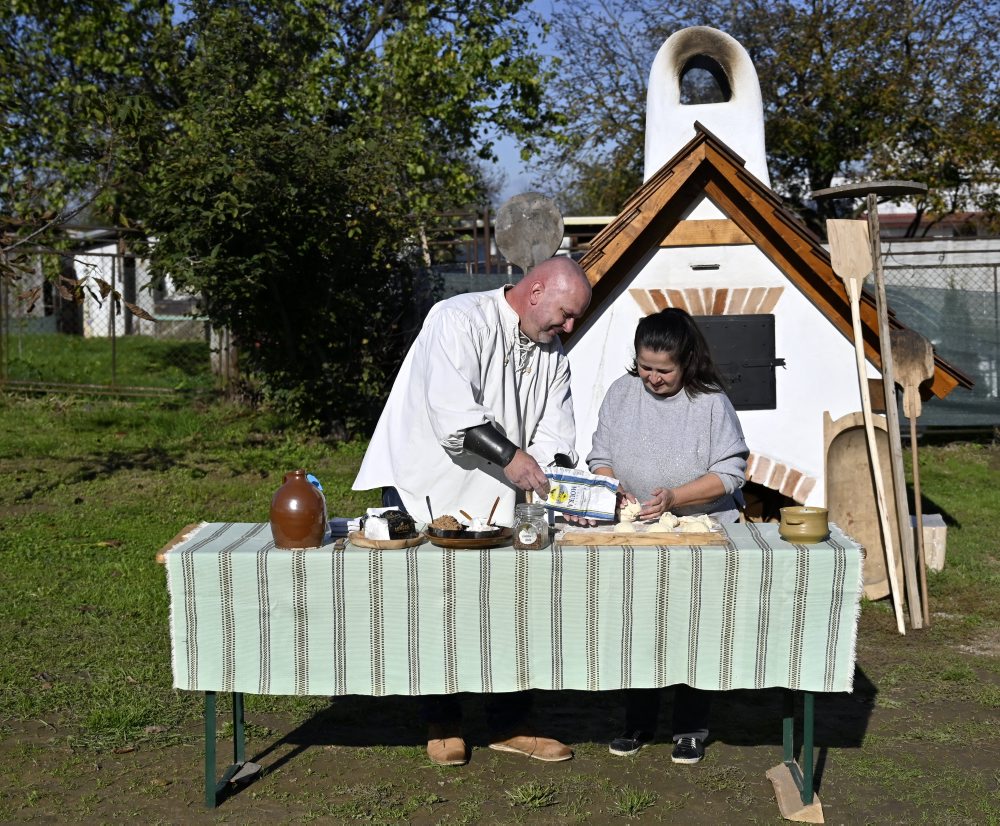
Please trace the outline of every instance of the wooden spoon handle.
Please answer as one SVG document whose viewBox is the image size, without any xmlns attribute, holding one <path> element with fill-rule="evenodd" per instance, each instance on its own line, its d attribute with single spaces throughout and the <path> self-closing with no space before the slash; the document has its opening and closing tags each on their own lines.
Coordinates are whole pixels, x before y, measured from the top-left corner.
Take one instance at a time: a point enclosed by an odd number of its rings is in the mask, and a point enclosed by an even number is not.
<svg viewBox="0 0 1000 826">
<path fill-rule="evenodd" d="M 488 525 L 492 525 L 494 515 L 501 497 L 497 496 L 489 513 L 489 516 L 487 522 Z"/>
<path fill-rule="evenodd" d="M 466 512 L 465 511 L 460 509 L 459 512 L 462 515 L 471 522 L 472 521 L 472 517 Z"/>
</svg>

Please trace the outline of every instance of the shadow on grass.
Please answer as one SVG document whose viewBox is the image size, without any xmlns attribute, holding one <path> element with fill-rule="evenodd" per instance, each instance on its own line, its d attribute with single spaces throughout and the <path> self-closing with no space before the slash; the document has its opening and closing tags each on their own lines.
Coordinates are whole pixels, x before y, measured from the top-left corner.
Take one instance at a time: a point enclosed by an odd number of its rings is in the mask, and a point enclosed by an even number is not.
<svg viewBox="0 0 1000 826">
<path fill-rule="evenodd" d="M 362 747 L 395 746 L 423 747 L 426 743 L 420 698 L 399 696 L 379 697 L 351 696 L 332 698 L 330 706 L 249 759 L 258 764 L 283 747 L 292 747 L 267 767 L 268 774 L 295 759 L 310 747 L 335 746 Z M 624 711 L 624 692 L 533 691 L 534 707 L 532 715 L 537 732 L 572 745 L 607 742 L 622 731 Z M 715 693 L 712 714 L 712 732 L 708 740 L 738 746 L 776 746 L 780 752 L 787 691 L 778 687 L 759 690 L 739 690 Z M 878 690 L 860 668 L 855 669 L 854 693 L 815 694 L 815 787 L 820 786 L 828 748 L 859 748 L 863 741 Z M 469 747 L 484 747 L 490 742 L 480 697 L 463 694 L 463 732 Z M 672 689 L 664 690 L 659 741 L 671 739 L 662 722 L 669 726 Z M 802 702 L 796 697 L 795 710 L 796 722 L 795 751 L 798 756 L 801 746 Z"/>
<path fill-rule="evenodd" d="M 66 465 L 75 462 L 80 465 L 64 476 L 60 475 L 26 488 L 13 501 L 22 502 L 33 499 L 36 495 L 48 493 L 59 487 L 90 482 L 111 477 L 118 473 L 135 470 L 160 472 L 165 471 L 181 463 L 167 451 L 159 447 L 153 447 L 126 452 L 113 450 L 103 454 L 94 454 L 74 460 L 65 460 Z"/>
</svg>

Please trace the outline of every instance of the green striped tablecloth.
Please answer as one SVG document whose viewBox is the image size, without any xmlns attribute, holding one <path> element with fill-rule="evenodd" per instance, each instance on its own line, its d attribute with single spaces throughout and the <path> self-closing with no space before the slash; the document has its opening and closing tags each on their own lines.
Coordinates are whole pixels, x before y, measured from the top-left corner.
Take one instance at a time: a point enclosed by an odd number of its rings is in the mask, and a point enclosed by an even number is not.
<svg viewBox="0 0 1000 826">
<path fill-rule="evenodd" d="M 732 525 L 728 547 L 562 547 L 525 551 L 504 548 L 473 550 L 442 549 L 427 543 L 411 549 L 385 551 L 327 546 L 301 551 L 275 549 L 268 524 L 205 523 L 166 555 L 174 681 L 176 688 L 268 694 L 369 695 L 512 691 L 532 688 L 599 690 L 684 684 L 715 690 L 779 686 L 812 691 L 851 691 L 854 671 L 856 628 L 862 585 L 863 549 L 835 528 L 827 542 L 808 547 L 781 541 L 773 524 Z"/>
</svg>

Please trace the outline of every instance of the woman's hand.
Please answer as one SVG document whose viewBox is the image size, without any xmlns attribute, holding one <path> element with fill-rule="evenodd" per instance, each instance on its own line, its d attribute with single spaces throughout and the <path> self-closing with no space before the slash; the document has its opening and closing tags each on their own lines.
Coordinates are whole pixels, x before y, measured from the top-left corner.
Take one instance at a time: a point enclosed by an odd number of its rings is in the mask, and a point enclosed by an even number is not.
<svg viewBox="0 0 1000 826">
<path fill-rule="evenodd" d="M 642 503 L 642 509 L 639 514 L 639 520 L 648 520 L 657 519 L 673 507 L 676 497 L 673 489 L 663 488 L 658 488 L 653 491 L 653 496 L 649 501 Z"/>
</svg>

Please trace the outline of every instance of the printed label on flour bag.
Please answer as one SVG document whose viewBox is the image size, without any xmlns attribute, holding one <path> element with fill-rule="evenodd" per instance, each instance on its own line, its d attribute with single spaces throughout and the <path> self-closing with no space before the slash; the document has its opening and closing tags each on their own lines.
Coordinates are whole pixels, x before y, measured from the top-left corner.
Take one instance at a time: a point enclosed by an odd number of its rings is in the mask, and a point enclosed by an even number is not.
<svg viewBox="0 0 1000 826">
<path fill-rule="evenodd" d="M 615 512 L 618 480 L 611 477 L 594 474 L 581 469 L 547 468 L 546 475 L 550 481 L 550 493 L 544 504 L 546 508 L 564 513 L 598 520 L 613 521 Z"/>
</svg>

